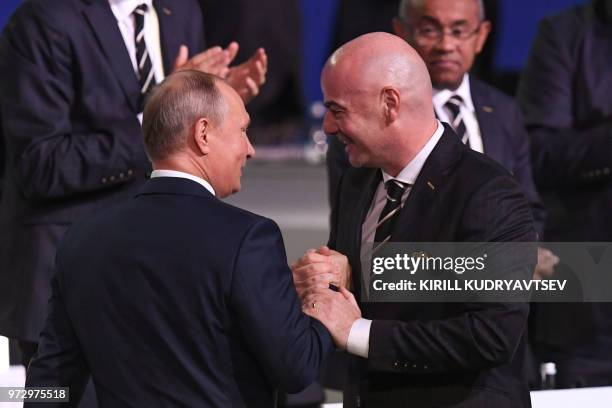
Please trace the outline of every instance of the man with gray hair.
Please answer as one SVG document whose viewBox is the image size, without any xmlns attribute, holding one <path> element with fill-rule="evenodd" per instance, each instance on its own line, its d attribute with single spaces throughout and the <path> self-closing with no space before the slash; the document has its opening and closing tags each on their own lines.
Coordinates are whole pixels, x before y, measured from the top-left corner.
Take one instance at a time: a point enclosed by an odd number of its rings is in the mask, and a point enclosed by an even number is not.
<svg viewBox="0 0 612 408">
<path fill-rule="evenodd" d="M 219 78 L 197 71 L 183 71 L 169 76 L 153 92 L 145 107 L 143 127 L 146 151 L 154 166 L 152 177 L 134 198 L 71 228 L 58 252 L 50 310 L 37 353 L 27 372 L 27 387 L 70 386 L 70 406 L 77 406 L 87 376 L 91 373 L 101 408 L 171 406 L 202 407 L 272 407 L 276 389 L 296 393 L 311 383 L 333 345 L 329 333 L 319 322 L 303 314 L 287 263 L 280 231 L 274 222 L 218 200 L 240 190 L 241 167 L 255 153 L 246 134 L 249 118 L 239 94 Z M 45 407 L 65 405 L 46 402 Z"/>
</svg>

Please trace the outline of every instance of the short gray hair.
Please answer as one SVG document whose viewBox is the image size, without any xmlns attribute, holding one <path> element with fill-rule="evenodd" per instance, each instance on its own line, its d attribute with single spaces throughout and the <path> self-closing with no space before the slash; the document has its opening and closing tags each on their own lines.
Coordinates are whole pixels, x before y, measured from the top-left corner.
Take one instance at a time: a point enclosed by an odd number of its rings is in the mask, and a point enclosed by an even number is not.
<svg viewBox="0 0 612 408">
<path fill-rule="evenodd" d="M 423 0 L 401 0 L 398 11 L 398 16 L 404 23 L 408 23 L 408 10 L 423 6 Z M 479 13 L 478 17 L 480 21 L 484 21 L 486 17 L 485 14 L 485 10 L 483 0 L 476 0 L 479 8 Z"/>
<path fill-rule="evenodd" d="M 216 123 L 223 119 L 224 107 L 223 97 L 216 83 L 217 80 L 222 80 L 213 75 L 193 70 L 185 70 L 168 76 L 162 83 L 153 89 L 147 99 L 143 114 L 143 131 L 145 150 L 151 160 L 159 160 L 164 159 L 180 150 L 186 146 L 187 134 L 198 118 L 205 117 Z"/>
</svg>

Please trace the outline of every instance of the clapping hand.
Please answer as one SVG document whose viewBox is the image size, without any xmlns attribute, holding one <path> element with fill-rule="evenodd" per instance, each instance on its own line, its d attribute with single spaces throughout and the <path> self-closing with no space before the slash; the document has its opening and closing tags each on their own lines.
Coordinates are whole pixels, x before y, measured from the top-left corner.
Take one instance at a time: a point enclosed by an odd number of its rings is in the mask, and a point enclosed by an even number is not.
<svg viewBox="0 0 612 408">
<path fill-rule="evenodd" d="M 226 49 L 216 46 L 208 49 L 190 58 L 188 49 L 185 45 L 181 45 L 177 56 L 175 60 L 173 72 L 184 70 L 197 70 L 218 76 L 225 79 L 228 75 L 230 71 L 229 64 L 235 59 L 238 49 L 238 43 L 232 42 Z"/>
<path fill-rule="evenodd" d="M 245 103 L 249 102 L 253 98 L 259 93 L 261 87 L 265 83 L 268 64 L 267 56 L 263 48 L 259 48 L 253 55 L 253 56 L 243 63 L 230 68 L 226 78 L 228 82 L 239 94 Z"/>
</svg>

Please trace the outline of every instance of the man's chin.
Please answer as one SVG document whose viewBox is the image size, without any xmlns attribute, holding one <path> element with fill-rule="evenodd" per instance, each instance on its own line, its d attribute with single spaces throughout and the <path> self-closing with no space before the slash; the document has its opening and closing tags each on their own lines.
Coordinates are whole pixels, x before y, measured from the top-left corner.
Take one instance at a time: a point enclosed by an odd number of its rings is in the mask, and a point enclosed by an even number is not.
<svg viewBox="0 0 612 408">
<path fill-rule="evenodd" d="M 460 86 L 463 79 L 463 75 L 449 74 L 445 74 L 443 75 L 432 75 L 432 84 L 434 88 L 441 89 L 446 89 L 455 90 Z"/>
<path fill-rule="evenodd" d="M 363 161 L 349 155 L 348 158 L 348 160 L 351 166 L 357 168 L 363 167 L 364 165 Z"/>
</svg>

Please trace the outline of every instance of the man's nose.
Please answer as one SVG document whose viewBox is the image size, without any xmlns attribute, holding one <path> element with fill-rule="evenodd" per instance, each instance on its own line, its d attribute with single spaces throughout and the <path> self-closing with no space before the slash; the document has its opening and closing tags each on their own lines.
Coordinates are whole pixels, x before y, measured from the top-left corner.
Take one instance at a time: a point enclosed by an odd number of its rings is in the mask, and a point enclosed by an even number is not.
<svg viewBox="0 0 612 408">
<path fill-rule="evenodd" d="M 333 135 L 337 133 L 338 132 L 338 128 L 334 119 L 332 115 L 330 112 L 326 112 L 324 116 L 323 125 L 323 130 L 325 134 L 329 135 Z"/>
<path fill-rule="evenodd" d="M 247 139 L 247 159 L 251 159 L 251 158 L 255 157 L 256 153 L 254 148 L 251 143 L 249 139 Z"/>
</svg>

